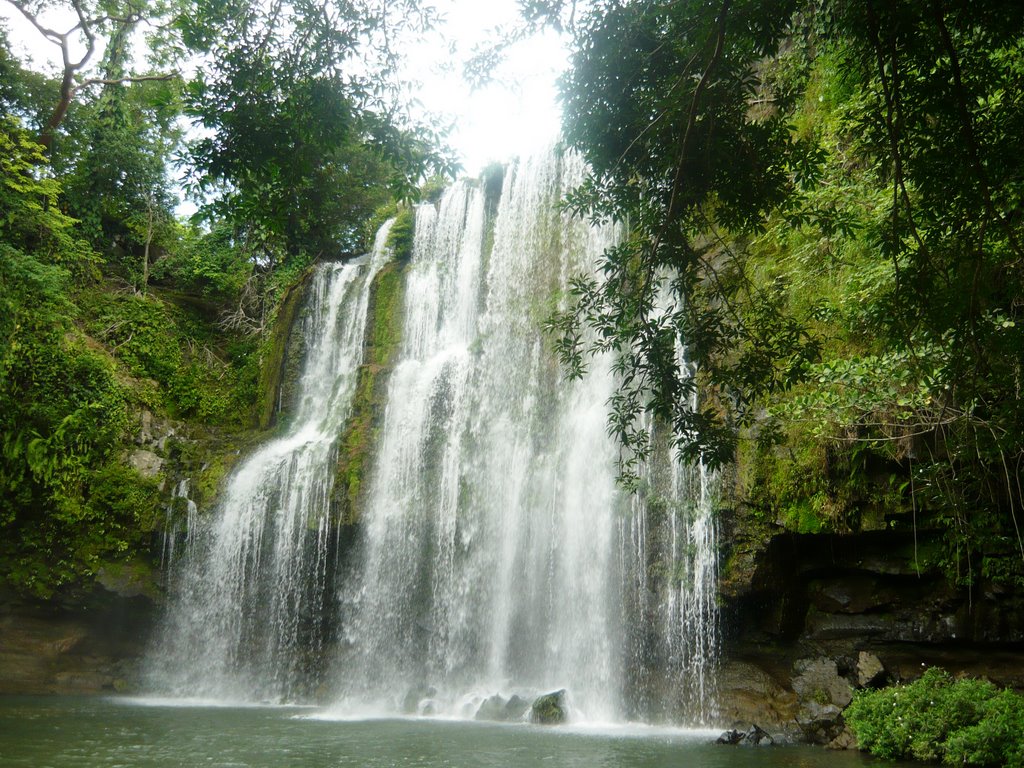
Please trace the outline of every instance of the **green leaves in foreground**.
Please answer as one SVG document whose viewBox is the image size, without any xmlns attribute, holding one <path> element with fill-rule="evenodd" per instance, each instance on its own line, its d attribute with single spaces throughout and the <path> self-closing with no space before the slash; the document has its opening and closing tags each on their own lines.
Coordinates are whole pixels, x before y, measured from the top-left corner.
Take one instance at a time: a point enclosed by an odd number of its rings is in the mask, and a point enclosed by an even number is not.
<svg viewBox="0 0 1024 768">
<path fill-rule="evenodd" d="M 954 765 L 1024 767 L 1024 697 L 1008 689 L 1001 690 L 988 681 L 973 679 L 954 680 L 943 669 L 931 668 L 918 681 L 874 691 L 860 691 L 844 714 L 862 749 L 884 759 L 913 759 Z"/>
</svg>

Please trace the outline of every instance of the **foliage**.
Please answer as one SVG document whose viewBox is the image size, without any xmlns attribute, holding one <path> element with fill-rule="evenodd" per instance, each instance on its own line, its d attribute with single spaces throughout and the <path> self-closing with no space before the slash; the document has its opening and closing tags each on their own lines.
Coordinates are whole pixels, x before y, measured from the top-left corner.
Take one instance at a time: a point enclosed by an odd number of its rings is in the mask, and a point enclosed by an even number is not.
<svg viewBox="0 0 1024 768">
<path fill-rule="evenodd" d="M 756 62 L 777 51 L 793 2 L 722 4 L 685 3 L 599 4 L 579 23 L 577 52 L 564 84 L 567 141 L 585 156 L 592 170 L 590 178 L 567 198 L 568 207 L 595 220 L 629 220 L 630 236 L 604 254 L 599 267 L 603 280 L 580 278 L 573 284 L 577 304 L 552 323 L 562 335 L 561 354 L 572 370 L 580 372 L 586 352 L 612 347 L 617 353 L 622 384 L 613 404 L 612 429 L 635 454 L 624 467 L 628 476 L 647 452 L 637 416 L 646 409 L 675 427 L 677 449 L 719 465 L 731 457 L 735 444 L 734 422 L 747 420 L 758 395 L 790 383 L 817 349 L 797 324 L 776 311 L 778 296 L 771 286 L 756 290 L 731 269 L 732 248 L 723 237 L 722 229 L 755 230 L 768 211 L 786 202 L 800 180 L 789 170 L 813 168 L 813 153 L 805 144 L 791 141 L 781 114 L 752 122 L 748 117 L 757 82 L 751 73 Z M 711 385 L 734 396 L 732 407 L 709 401 L 696 409 L 689 406 L 695 389 L 694 367 L 682 355 L 678 340 L 686 339 L 686 357 L 703 369 Z M 731 309 L 744 299 L 755 316 L 749 322 Z M 583 326 L 591 326 L 598 340 L 588 351 Z"/>
<path fill-rule="evenodd" d="M 429 125 L 414 125 L 403 119 L 385 88 L 396 61 L 385 40 L 408 29 L 419 30 L 430 24 L 433 16 L 410 1 L 382 6 L 370 3 L 281 4 L 268 8 L 246 0 L 206 0 L 178 19 L 185 44 L 207 56 L 208 64 L 185 89 L 186 113 L 203 127 L 203 136 L 191 144 L 192 184 L 196 191 L 217 196 L 206 212 L 248 226 L 265 259 L 288 259 L 302 252 L 313 258 L 365 250 L 359 225 L 392 194 L 408 197 L 428 170 L 452 171 L 451 162 L 435 150 L 439 136 Z M 290 24 L 281 24 L 281 15 L 287 14 Z M 352 64 L 361 60 L 360 73 Z"/>
<path fill-rule="evenodd" d="M 173 73 L 137 75 L 126 71 L 106 72 L 100 77 L 92 77 L 88 71 L 93 56 L 101 50 L 118 55 L 136 25 L 144 20 L 155 29 L 165 25 L 167 17 L 175 12 L 178 3 L 159 0 L 73 0 L 69 3 L 58 0 L 8 0 L 9 4 L 31 24 L 46 43 L 56 46 L 60 50 L 61 68 L 55 89 L 47 95 L 48 107 L 38 115 L 39 130 L 38 141 L 50 152 L 59 141 L 59 130 L 63 127 L 80 91 L 90 85 L 164 81 L 175 78 Z"/>
<path fill-rule="evenodd" d="M 133 482 L 142 478 L 121 476 L 122 488 L 110 491 L 109 467 L 118 463 L 115 453 L 130 422 L 128 394 L 117 381 L 111 360 L 68 332 L 71 307 L 65 297 L 67 272 L 59 268 L 42 265 L 31 257 L 0 244 L 0 284 L 14 323 L 0 366 L 0 427 L 3 460 L 0 464 L 0 525 L 4 530 L 1 559 L 10 570 L 6 577 L 16 585 L 44 595 L 60 583 L 90 573 L 101 555 L 123 551 L 127 537 L 138 538 L 139 530 L 126 522 L 123 506 L 103 525 L 92 524 L 106 517 L 113 494 L 131 495 Z M 100 483 L 109 486 L 107 496 L 96 496 Z"/>
<path fill-rule="evenodd" d="M 388 234 L 386 246 L 392 250 L 395 259 L 400 262 L 407 262 L 412 256 L 414 239 L 415 213 L 411 207 L 406 206 L 400 209 L 396 215 Z"/>
<path fill-rule="evenodd" d="M 233 229 L 229 224 L 219 223 L 207 229 L 180 227 L 181 231 L 174 248 L 153 266 L 153 279 L 158 282 L 215 302 L 229 302 L 237 299 L 253 272 L 253 266 L 243 248 L 233 237 Z"/>
<path fill-rule="evenodd" d="M 14 117 L 0 117 L 0 209 L 5 213 L 0 220 L 0 237 L 6 245 L 34 254 L 43 262 L 52 264 L 57 263 L 79 272 L 87 270 L 92 256 L 90 249 L 77 237 L 74 229 L 75 221 L 60 211 L 58 203 L 61 186 L 45 169 L 40 173 L 39 167 L 44 161 L 42 149 L 18 124 Z"/>
<path fill-rule="evenodd" d="M 108 268 L 115 266 L 136 286 L 145 291 L 149 265 L 139 263 L 144 257 L 148 262 L 150 250 L 164 249 L 171 245 L 176 232 L 172 224 L 175 200 L 170 188 L 167 165 L 178 139 L 176 84 L 165 81 L 151 81 L 128 84 L 119 81 L 126 75 L 126 61 L 131 55 L 129 40 L 134 27 L 124 24 L 109 40 L 103 63 L 103 77 L 109 83 L 99 86 L 100 95 L 79 109 L 82 146 L 65 184 L 65 192 L 69 210 L 81 221 L 83 232 L 97 248 L 106 250 Z"/>
<path fill-rule="evenodd" d="M 188 311 L 158 298 L 130 294 L 95 291 L 81 297 L 85 326 L 91 336 L 103 342 L 131 376 L 160 382 L 158 398 L 147 403 L 151 407 L 160 407 L 176 418 L 197 418 L 208 424 L 246 425 L 253 419 L 254 371 L 245 359 L 252 350 L 251 342 L 242 349 L 222 350 L 224 339 L 220 339 Z"/>
<path fill-rule="evenodd" d="M 31 130 L 37 130 L 42 126 L 46 109 L 49 105 L 46 99 L 49 81 L 45 75 L 26 69 L 10 50 L 9 34 L 4 26 L 0 23 L 0 114 L 13 116 L 24 122 Z"/>
<path fill-rule="evenodd" d="M 1000 690 L 990 682 L 973 679 L 953 680 L 944 670 L 932 667 L 916 682 L 873 691 L 859 691 L 843 716 L 857 737 L 860 747 L 881 758 L 932 761 L 953 765 L 1019 767 L 1024 765 L 1024 697 L 1008 689 Z"/>
<path fill-rule="evenodd" d="M 950 573 L 965 581 L 998 571 L 1006 579 L 1024 578 L 1023 496 L 1018 477 L 1024 461 L 1024 405 L 1018 392 L 1024 337 L 1020 317 L 1024 231 L 1021 209 L 1024 21 L 1015 2 L 832 0 L 806 4 L 744 0 L 625 3 L 591 2 L 570 27 L 576 49 L 563 85 L 566 140 L 588 160 L 592 174 L 565 202 L 570 209 L 596 220 L 616 219 L 628 224 L 628 235 L 601 259 L 598 279 L 577 278 L 571 307 L 551 319 L 564 364 L 578 375 L 596 350 L 615 350 L 620 380 L 609 427 L 624 443 L 623 479 L 631 485 L 649 448 L 639 416 L 646 411 L 674 427 L 678 454 L 715 464 L 732 461 L 741 440 L 773 441 L 801 454 L 795 441 L 825 442 L 839 465 L 867 461 L 897 471 L 908 500 L 931 524 L 948 532 Z M 847 483 L 835 483 L 802 527 L 828 526 Z M 535 2 L 529 19 L 564 18 L 575 2 Z"/>
<path fill-rule="evenodd" d="M 81 237 L 77 222 L 62 212 L 62 185 L 45 164 L 42 149 L 12 117 L 5 117 L 0 129 L 0 310 L 0 578 L 19 589 L 44 597 L 63 586 L 87 579 L 109 558 L 126 558 L 148 543 L 148 533 L 162 504 L 157 481 L 145 478 L 125 463 L 139 406 L 161 406 L 177 414 L 201 417 L 209 423 L 231 422 L 248 414 L 255 382 L 249 355 L 239 349 L 237 375 L 197 342 L 206 327 L 158 300 L 124 293 L 110 293 L 98 282 L 97 257 Z M 153 377 L 153 389 L 133 381 L 130 376 Z"/>
</svg>

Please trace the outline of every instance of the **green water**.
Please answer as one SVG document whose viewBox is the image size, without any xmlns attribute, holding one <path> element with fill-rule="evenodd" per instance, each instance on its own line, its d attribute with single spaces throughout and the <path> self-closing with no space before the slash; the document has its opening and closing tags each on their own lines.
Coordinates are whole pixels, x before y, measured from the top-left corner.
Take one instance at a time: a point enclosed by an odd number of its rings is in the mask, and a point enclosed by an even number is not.
<svg viewBox="0 0 1024 768">
<path fill-rule="evenodd" d="M 0 698 L 0 765 L 4 768 L 148 768 L 152 767 L 271 768 L 340 768 L 471 767 L 644 768 L 740 768 L 745 767 L 852 768 L 876 763 L 856 754 L 838 753 L 807 747 L 747 748 L 713 745 L 711 733 L 663 730 L 637 727 L 596 730 L 433 720 L 380 720 L 342 721 L 322 719 L 317 710 L 302 709 L 153 706 L 115 698 Z"/>
</svg>

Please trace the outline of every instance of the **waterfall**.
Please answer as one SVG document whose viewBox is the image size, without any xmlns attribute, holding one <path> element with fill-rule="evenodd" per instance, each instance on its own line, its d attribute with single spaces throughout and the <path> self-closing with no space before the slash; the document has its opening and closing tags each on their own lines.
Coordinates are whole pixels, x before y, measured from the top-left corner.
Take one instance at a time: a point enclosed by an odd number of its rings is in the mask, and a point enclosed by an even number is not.
<svg viewBox="0 0 1024 768">
<path fill-rule="evenodd" d="M 628 629 L 627 650 L 630 678 L 626 684 L 634 691 L 630 715 L 644 719 L 710 724 L 717 720 L 715 670 L 719 646 L 718 611 L 716 596 L 718 574 L 717 537 L 714 515 L 717 502 L 718 476 L 702 464 L 684 465 L 673 459 L 663 432 L 648 424 L 655 453 L 644 467 L 641 492 L 633 498 L 629 515 L 622 522 L 624 597 L 623 604 L 624 624 Z"/>
<path fill-rule="evenodd" d="M 338 437 L 348 414 L 363 349 L 363 337 L 371 280 L 386 258 L 387 226 L 377 236 L 375 247 L 366 264 L 320 264 L 312 279 L 301 331 L 306 353 L 291 426 L 246 457 L 232 473 L 216 513 L 188 535 L 189 547 L 171 584 L 170 606 L 155 649 L 149 654 L 149 682 L 154 690 L 179 696 L 258 701 L 290 701 L 306 696 L 318 684 L 321 671 L 313 668 L 323 644 L 324 613 L 333 610 L 328 579 L 332 541 L 329 509 Z"/>
<path fill-rule="evenodd" d="M 486 193 L 471 183 L 456 184 L 435 208 L 418 208 L 414 250 L 407 278 L 404 349 L 392 376 L 373 485 L 364 514 L 363 550 L 343 614 L 346 648 L 339 666 L 342 707 L 391 709 L 412 698 L 422 710 L 469 714 L 489 694 L 533 693 L 567 687 L 575 708 L 592 718 L 613 719 L 620 710 L 615 522 L 620 505 L 614 482 L 616 449 L 606 433 L 606 403 L 613 390 L 608 359 L 594 361 L 595 374 L 578 383 L 564 380 L 540 325 L 566 293 L 568 277 L 587 266 L 616 237 L 614 228 L 594 229 L 559 212 L 557 202 L 582 176 L 582 164 L 572 157 L 559 163 L 542 156 L 513 165 L 506 174 L 493 228 L 493 247 L 486 251 Z"/>
<path fill-rule="evenodd" d="M 627 628 L 628 686 L 633 692 L 630 715 L 643 718 L 704 724 L 714 723 L 717 718 L 716 664 L 719 650 L 719 615 L 717 603 L 718 549 L 715 513 L 718 502 L 719 476 L 700 461 L 689 463 L 678 461 L 670 428 L 646 415 L 642 424 L 652 451 L 640 469 L 639 491 L 631 498 L 630 512 L 620 525 L 623 545 L 623 623 Z M 668 287 L 673 276 L 667 269 L 660 274 L 662 288 L 652 310 L 655 319 L 670 314 L 675 300 Z M 676 361 L 682 371 L 695 378 L 697 370 L 688 359 L 684 342 L 676 339 Z M 694 391 L 687 406 L 695 412 L 699 407 L 698 393 Z"/>
<path fill-rule="evenodd" d="M 326 265 L 317 273 L 303 331 L 307 360 L 298 388 L 301 398 L 290 428 L 247 457 L 233 473 L 218 510 L 188 545 L 161 640 L 151 658 L 157 687 L 180 695 L 279 701 L 318 698 L 347 715 L 417 713 L 474 717 L 484 703 L 565 690 L 572 717 L 593 722 L 638 719 L 707 721 L 710 717 L 717 632 L 715 602 L 714 479 L 701 467 L 679 467 L 664 446 L 646 468 L 647 492 L 630 497 L 616 486 L 618 447 L 607 432 L 608 407 L 616 386 L 611 353 L 590 358 L 582 380 L 568 380 L 542 327 L 554 310 L 565 308 L 573 275 L 594 272 L 599 255 L 622 236 L 618 225 L 593 226 L 564 213 L 557 203 L 586 176 L 578 156 L 553 152 L 515 162 L 505 172 L 500 193 L 477 181 L 456 182 L 436 203 L 417 206 L 411 258 L 402 266 L 401 343 L 383 376 L 386 404 L 374 425 L 359 493 L 357 535 L 337 569 L 328 504 L 339 436 L 350 413 L 373 276 L 387 257 L 385 228 L 367 265 Z"/>
</svg>

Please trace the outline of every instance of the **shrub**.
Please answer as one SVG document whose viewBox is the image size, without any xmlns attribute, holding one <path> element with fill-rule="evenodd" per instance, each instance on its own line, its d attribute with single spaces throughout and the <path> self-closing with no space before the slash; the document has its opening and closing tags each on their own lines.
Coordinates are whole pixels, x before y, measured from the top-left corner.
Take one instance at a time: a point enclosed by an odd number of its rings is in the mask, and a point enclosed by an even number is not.
<svg viewBox="0 0 1024 768">
<path fill-rule="evenodd" d="M 953 680 L 948 673 L 938 668 L 930 668 L 919 680 L 907 685 L 899 685 L 875 691 L 860 691 L 845 713 L 846 721 L 855 734 L 862 749 L 884 759 L 912 759 L 945 763 L 951 765 L 1024 767 L 1024 697 L 1009 690 L 1000 690 L 990 682 L 973 679 Z"/>
</svg>

